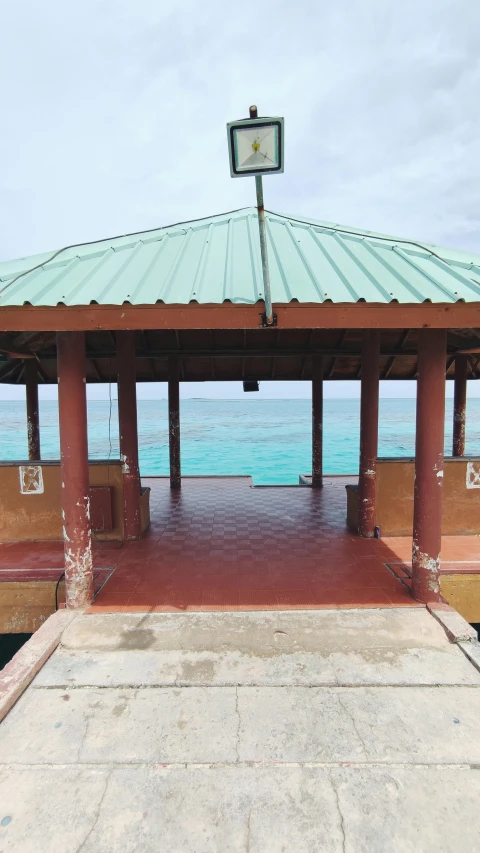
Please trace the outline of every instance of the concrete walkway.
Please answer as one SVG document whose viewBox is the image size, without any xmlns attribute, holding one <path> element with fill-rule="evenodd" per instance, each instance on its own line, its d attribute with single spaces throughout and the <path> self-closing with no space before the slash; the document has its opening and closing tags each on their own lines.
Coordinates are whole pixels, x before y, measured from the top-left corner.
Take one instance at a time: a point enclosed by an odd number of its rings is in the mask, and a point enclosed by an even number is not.
<svg viewBox="0 0 480 853">
<path fill-rule="evenodd" d="M 421 851 L 480 851 L 480 674 L 458 646 L 449 642 L 441 625 L 424 608 L 380 610 L 85 615 L 75 618 L 64 632 L 61 644 L 0 726 L 0 850 L 100 853 L 107 851 L 179 853 L 277 853 Z"/>
</svg>

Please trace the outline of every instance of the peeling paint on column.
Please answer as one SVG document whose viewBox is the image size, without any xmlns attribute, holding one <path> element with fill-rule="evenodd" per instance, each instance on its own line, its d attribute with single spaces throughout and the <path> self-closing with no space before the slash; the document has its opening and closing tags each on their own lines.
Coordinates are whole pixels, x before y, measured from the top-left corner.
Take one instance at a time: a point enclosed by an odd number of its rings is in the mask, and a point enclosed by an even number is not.
<svg viewBox="0 0 480 853">
<path fill-rule="evenodd" d="M 427 588 L 429 595 L 428 600 L 435 600 L 438 596 L 440 592 L 440 578 L 439 580 L 441 562 L 440 555 L 436 558 L 424 553 L 419 548 L 415 541 L 413 544 L 413 558 L 416 565 L 424 574 L 423 585 L 423 589 Z"/>
<path fill-rule="evenodd" d="M 91 544 L 87 428 L 87 417 L 85 383 L 85 338 L 83 333 L 66 332 L 57 334 L 58 371 L 60 379 L 67 379 L 59 386 L 59 401 L 62 483 L 62 508 L 66 601 L 67 608 L 81 608 L 91 603 L 93 596 L 93 573 Z"/>
<path fill-rule="evenodd" d="M 121 453 L 122 471 L 124 475 L 128 475 L 131 473 L 135 473 L 130 470 L 130 464 L 126 455 Z"/>
<path fill-rule="evenodd" d="M 412 592 L 415 598 L 423 603 L 438 600 L 440 596 L 440 584 L 442 516 L 442 505 L 444 474 L 445 367 L 446 333 L 442 330 L 422 330 L 419 336 L 415 471 L 412 555 Z"/>
</svg>

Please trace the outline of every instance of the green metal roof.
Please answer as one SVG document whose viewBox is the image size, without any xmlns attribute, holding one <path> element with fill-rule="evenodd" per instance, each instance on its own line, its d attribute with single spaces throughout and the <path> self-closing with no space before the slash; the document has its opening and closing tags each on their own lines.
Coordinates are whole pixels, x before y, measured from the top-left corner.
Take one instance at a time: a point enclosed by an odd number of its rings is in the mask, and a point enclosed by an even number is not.
<svg viewBox="0 0 480 853">
<path fill-rule="evenodd" d="M 248 208 L 204 219 L 72 247 L 0 264 L 0 306 L 39 306 L 105 304 L 186 304 L 190 302 L 217 304 L 224 302 L 252 304 L 264 298 L 256 208 Z M 272 299 L 275 304 L 297 301 L 303 303 L 398 302 L 402 303 L 480 301 L 480 256 L 331 224 L 266 212 Z"/>
</svg>

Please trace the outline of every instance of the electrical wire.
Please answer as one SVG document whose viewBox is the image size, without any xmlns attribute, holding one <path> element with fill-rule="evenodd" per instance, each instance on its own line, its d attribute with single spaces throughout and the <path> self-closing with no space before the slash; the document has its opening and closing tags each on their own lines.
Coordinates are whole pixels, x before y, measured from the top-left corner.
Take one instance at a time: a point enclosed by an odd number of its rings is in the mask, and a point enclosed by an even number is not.
<svg viewBox="0 0 480 853">
<path fill-rule="evenodd" d="M 225 215 L 229 215 L 249 208 L 241 208 L 230 211 L 226 214 L 217 214 L 213 216 L 208 216 L 202 217 L 197 220 L 189 220 L 175 223 L 165 226 L 149 229 L 142 231 L 132 232 L 111 237 L 94 240 L 65 246 L 55 251 L 51 257 L 20 273 L 5 285 L 0 291 L 0 295 L 21 278 L 50 263 L 58 257 L 62 253 L 71 249 L 100 244 L 101 243 L 110 242 L 114 240 L 148 234 L 158 231 L 163 231 L 183 225 L 187 225 L 193 222 L 199 222 Z"/>
<path fill-rule="evenodd" d="M 20 273 L 0 289 L 0 296 L 21 278 L 50 263 L 62 253 L 71 249 L 111 242 L 115 240 L 169 230 L 169 229 L 204 221 L 222 216 L 227 216 L 244 211 L 251 208 L 239 208 L 225 213 L 202 217 L 196 220 L 182 221 L 165 226 L 117 235 L 116 236 L 69 245 L 56 250 L 51 257 Z M 452 266 L 451 261 L 441 256 L 427 245 L 410 239 L 394 238 L 388 236 L 372 233 L 368 235 L 353 229 L 344 228 L 334 224 L 313 223 L 305 219 L 277 213 L 265 209 L 265 213 L 325 231 L 332 231 L 342 234 L 360 237 L 364 239 L 384 240 L 390 243 L 414 246 L 428 253 L 443 263 Z M 480 285 L 480 281 L 472 277 L 473 282 Z"/>
<path fill-rule="evenodd" d="M 56 585 L 55 592 L 55 612 L 58 611 L 58 592 L 59 586 L 61 582 L 65 577 L 65 571 L 63 571 L 58 580 Z"/>
<path fill-rule="evenodd" d="M 438 254 L 427 244 L 420 243 L 410 239 L 394 238 L 387 235 L 381 235 L 373 233 L 368 235 L 363 233 L 358 230 L 350 229 L 331 224 L 313 223 L 303 219 L 276 213 L 267 210 L 264 212 L 277 216 L 315 228 L 321 229 L 324 231 L 333 231 L 344 234 L 356 236 L 364 239 L 383 240 L 393 244 L 400 244 L 414 246 L 428 252 L 432 256 L 444 263 L 450 266 L 451 262 L 447 259 L 443 258 Z M 476 279 L 471 279 L 479 284 Z"/>
<path fill-rule="evenodd" d="M 65 570 L 60 576 L 57 582 L 55 590 L 55 612 L 59 611 L 58 610 L 58 592 L 59 586 L 61 582 L 65 577 Z M 101 572 L 97 571 L 97 572 L 93 573 L 93 583 L 95 586 L 95 582 L 99 577 Z M 104 582 L 110 577 L 111 572 L 110 573 Z"/>
</svg>

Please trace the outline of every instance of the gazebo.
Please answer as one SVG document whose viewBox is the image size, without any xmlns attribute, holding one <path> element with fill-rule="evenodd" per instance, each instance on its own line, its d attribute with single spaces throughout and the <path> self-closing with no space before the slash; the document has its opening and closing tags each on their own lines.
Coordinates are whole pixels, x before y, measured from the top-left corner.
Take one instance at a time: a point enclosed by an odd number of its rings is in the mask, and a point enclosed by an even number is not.
<svg viewBox="0 0 480 853">
<path fill-rule="evenodd" d="M 453 457 L 459 459 L 457 482 L 450 501 L 476 515 L 480 507 L 480 460 L 465 460 L 466 378 L 476 379 L 480 347 L 480 256 L 318 221 L 265 212 L 275 324 L 264 326 L 261 259 L 256 209 L 247 208 L 199 220 L 80 245 L 0 264 L 0 382 L 26 385 L 29 460 L 0 467 L 0 516 L 4 523 L 0 540 L 23 538 L 11 529 L 21 503 L 22 523 L 35 515 L 35 501 L 47 492 L 42 462 L 38 408 L 38 384 L 58 383 L 61 456 L 58 486 L 65 552 L 66 602 L 72 608 L 87 606 L 92 600 L 91 526 L 130 541 L 139 539 L 148 524 L 148 493 L 141 486 L 138 459 L 136 382 L 168 382 L 169 410 L 170 487 L 181 489 L 179 382 L 212 380 L 307 380 L 312 382 L 312 475 L 306 481 L 314 490 L 322 487 L 322 433 L 323 381 L 354 379 L 361 381 L 361 446 L 358 484 L 348 518 L 360 537 L 372 538 L 380 532 L 376 513 L 379 380 L 417 379 L 416 449 L 414 463 L 412 546 L 412 593 L 419 602 L 438 601 L 444 482 L 445 378 L 455 381 Z M 118 381 L 120 445 L 117 522 L 101 525 L 112 510 L 110 486 L 97 476 L 93 498 L 87 446 L 86 382 L 97 383 Z M 466 531 L 458 520 L 458 532 L 479 532 L 471 522 Z M 389 490 L 395 515 L 395 491 Z M 97 522 L 90 518 L 90 500 Z"/>
</svg>

